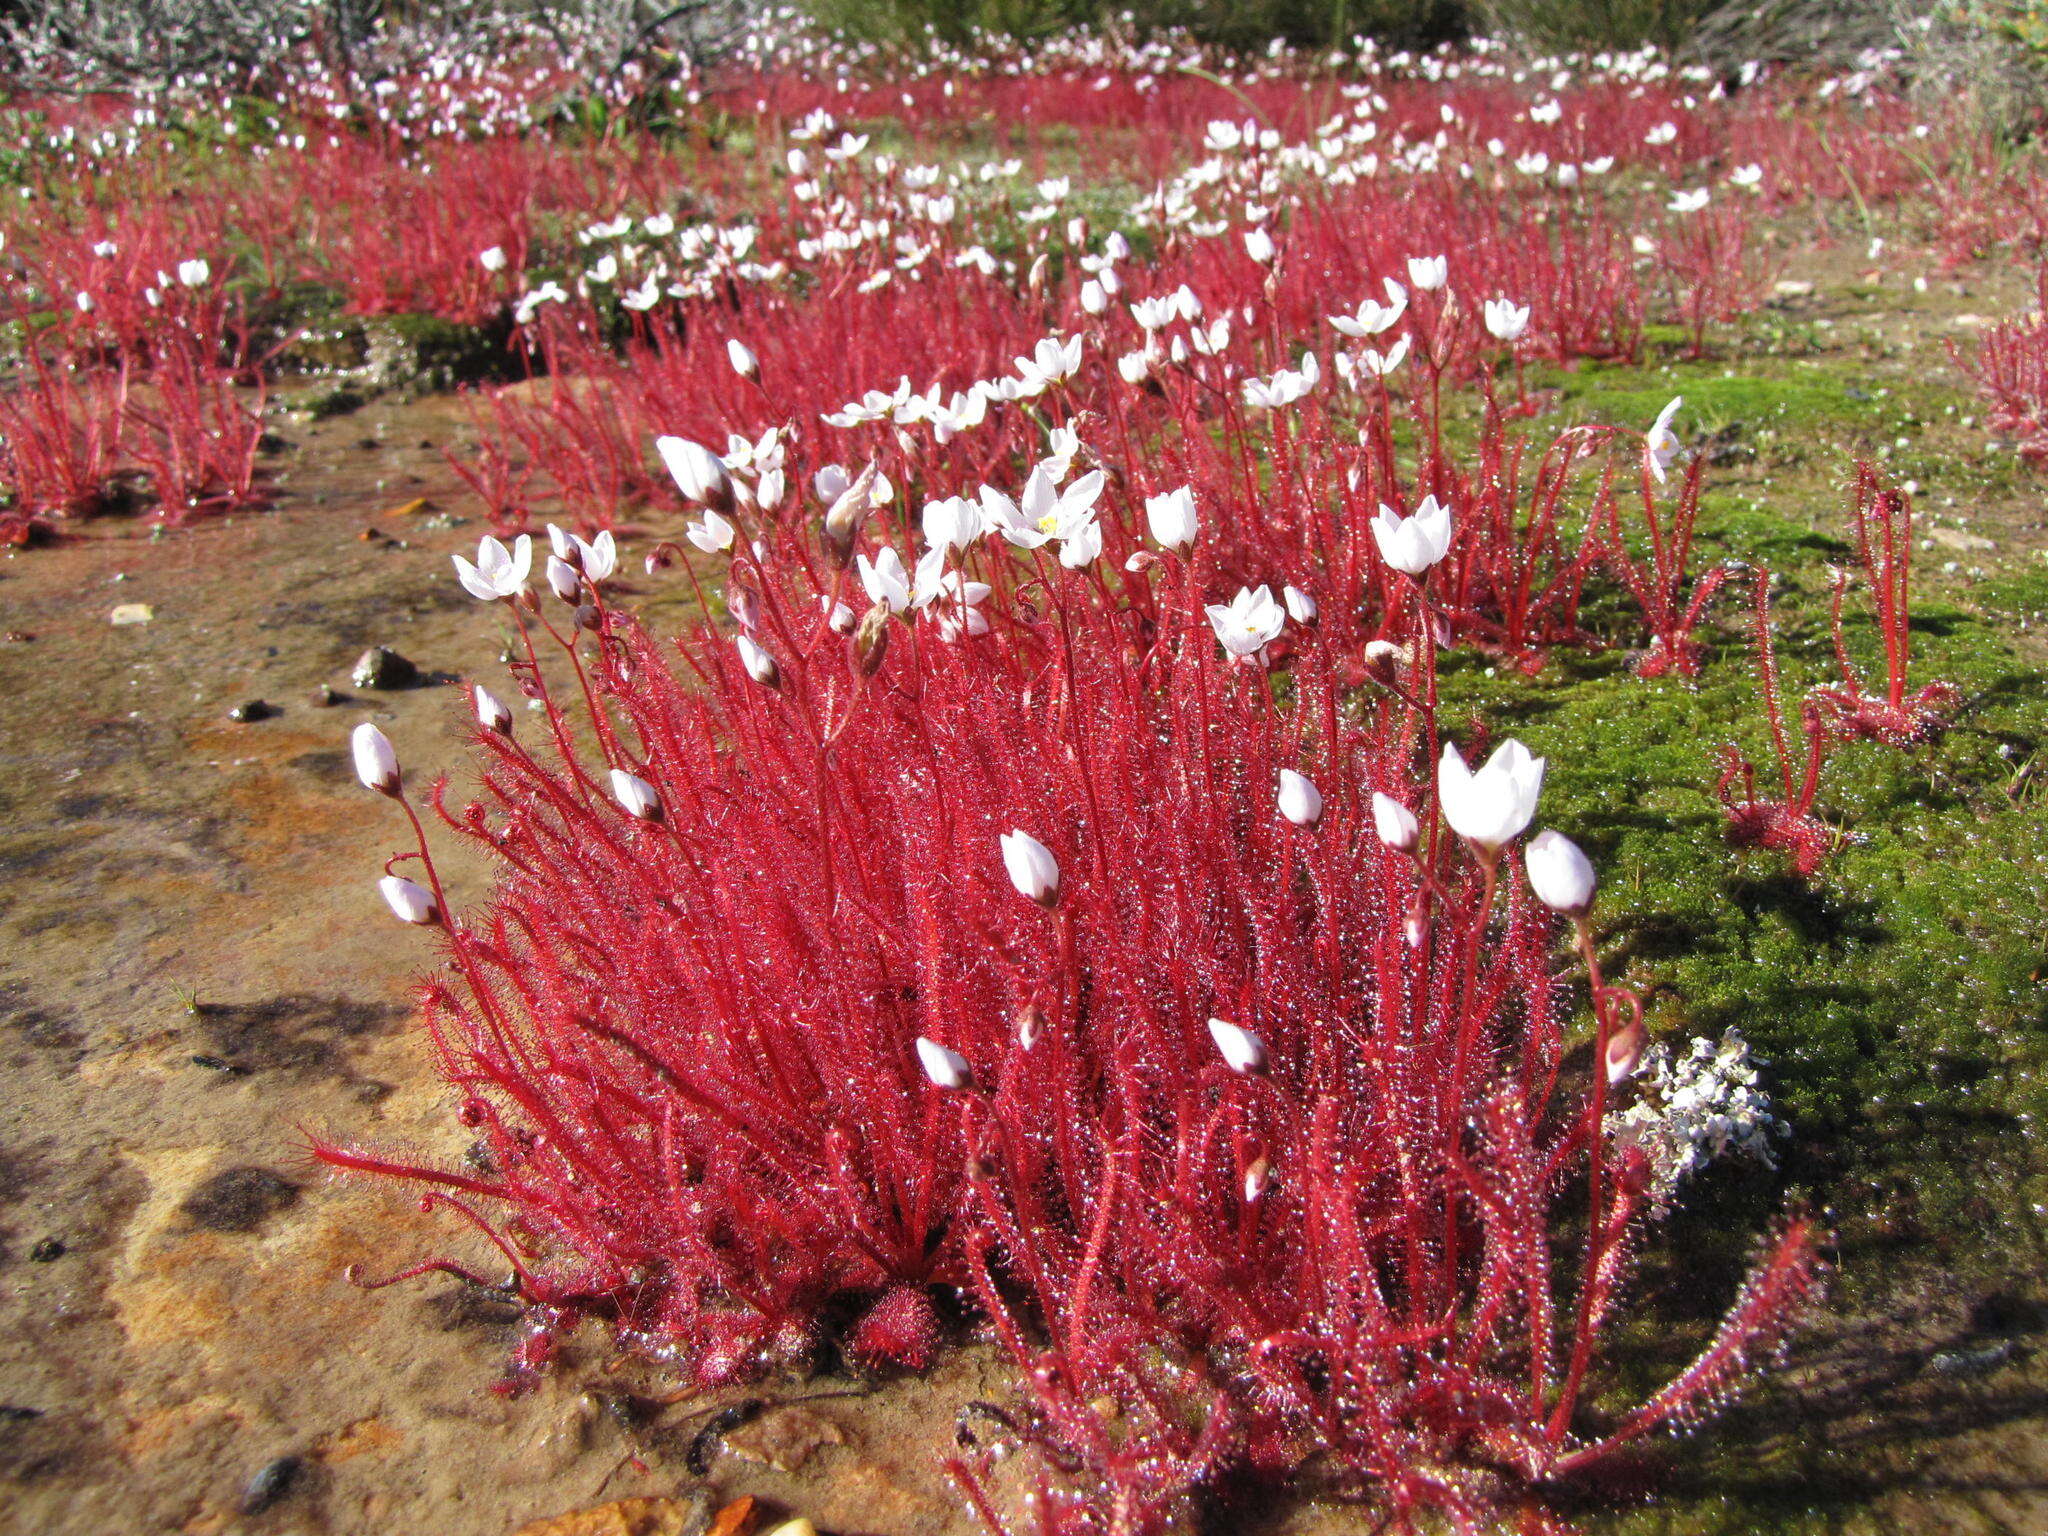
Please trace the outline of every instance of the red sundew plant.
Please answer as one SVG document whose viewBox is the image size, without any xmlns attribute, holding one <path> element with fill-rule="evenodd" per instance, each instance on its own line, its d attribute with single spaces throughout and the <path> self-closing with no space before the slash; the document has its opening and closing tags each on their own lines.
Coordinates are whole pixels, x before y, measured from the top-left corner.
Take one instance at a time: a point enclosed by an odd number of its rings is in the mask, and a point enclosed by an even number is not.
<svg viewBox="0 0 2048 1536">
<path fill-rule="evenodd" d="M 1542 668 L 1552 644 L 1584 644 L 1589 640 L 1577 624 L 1580 596 L 1599 550 L 1589 537 L 1573 555 L 1566 552 L 1560 522 L 1578 463 L 1602 450 L 1607 434 L 1595 429 L 1561 433 L 1538 459 L 1524 510 L 1520 486 L 1527 445 L 1504 434 L 1492 412 L 1480 438 L 1480 470 L 1474 481 L 1462 482 L 1451 491 L 1453 502 L 1464 509 L 1455 604 L 1459 630 L 1499 653 L 1508 663 L 1531 675 Z"/>
<path fill-rule="evenodd" d="M 57 519 L 87 515 L 104 509 L 111 498 L 115 475 L 123 463 L 128 408 L 126 371 L 77 371 L 48 361 L 38 346 L 26 349 L 27 374 L 10 390 L 0 393 L 0 482 L 11 498 L 0 514 L 0 544 L 23 544 Z"/>
<path fill-rule="evenodd" d="M 890 587 L 863 474 L 826 517 L 823 549 L 740 536 L 725 600 L 742 629 L 664 645 L 604 600 L 614 547 L 557 538 L 556 607 L 525 596 L 533 550 L 485 543 L 463 585 L 510 606 L 526 721 L 477 688 L 482 790 L 466 807 L 429 795 L 447 832 L 474 841 L 500 872 L 485 908 L 455 912 L 387 741 L 359 728 L 358 774 L 403 807 L 418 841 L 383 884 L 396 913 L 435 930 L 452 970 L 421 993 L 436 1058 L 478 1146 L 458 1170 L 323 1144 L 330 1163 L 416 1182 L 493 1244 L 534 1322 L 516 1370 L 534 1371 L 583 1317 L 700 1384 L 810 1353 L 828 1315 L 855 1314 L 854 1353 L 915 1368 L 939 1343 L 935 1291 L 965 1295 L 1023 1372 L 1025 1402 L 1010 1427 L 1040 1461 L 1039 1529 L 1159 1532 L 1226 1470 L 1277 1477 L 1317 1464 L 1404 1530 L 1433 1517 L 1472 1534 L 1655 1427 L 1715 1404 L 1779 1341 L 1817 1272 L 1811 1220 L 1785 1225 L 1700 1361 L 1632 1414 L 1594 1414 L 1586 1392 L 1633 1253 L 1647 1182 L 1639 1155 L 1610 1155 L 1602 1126 L 1645 1043 L 1633 993 L 1602 981 L 1591 920 L 1592 866 L 1553 832 L 1519 852 L 1545 766 L 1508 741 L 1475 773 L 1443 743 L 1433 703 L 1432 586 L 1412 579 L 1391 631 L 1409 656 L 1357 697 L 1357 630 L 1290 614 L 1266 592 L 1210 605 L 1201 562 L 1170 551 L 1119 575 L 983 545 L 929 559 L 948 579 Z M 1570 986 L 1554 950 L 1563 913 L 1591 982 L 1591 1080 L 1567 1056 Z M 1003 1519 L 990 1463 L 963 1455 L 953 1469 L 991 1524 Z M 745 519 L 721 477 L 684 453 L 682 479 L 715 510 Z M 831 619 L 857 573 L 875 601 L 856 624 Z M 1292 698 L 1279 707 L 1267 663 L 1286 630 Z M 1443 556 L 1426 537 L 1399 544 L 1405 571 Z M 548 675 L 574 674 L 587 737 Z"/>
<path fill-rule="evenodd" d="M 2019 453 L 2032 465 L 2048 462 L 2048 265 L 2037 274 L 2037 306 L 2032 314 L 1988 328 L 1971 354 L 1967 354 L 1952 341 L 1947 344 L 1954 363 L 1976 381 L 1979 396 L 1988 403 L 1987 421 L 1995 432 L 2014 438 Z"/>
<path fill-rule="evenodd" d="M 1843 683 L 1816 688 L 1811 696 L 1824 713 L 1830 730 L 1845 738 L 1879 741 L 1902 748 L 1938 740 L 1961 697 L 1957 687 L 1939 679 L 1909 692 L 1912 513 L 1910 496 L 1898 487 L 1884 483 L 1874 465 L 1865 459 L 1856 465 L 1851 508 L 1857 556 L 1869 583 L 1885 655 L 1885 690 L 1881 697 L 1871 696 L 1850 656 L 1843 621 L 1843 605 L 1852 578 L 1846 571 L 1832 571 L 1831 629 Z"/>
<path fill-rule="evenodd" d="M 614 410 L 614 392 L 605 381 L 559 374 L 512 389 L 491 389 L 482 394 L 489 411 L 489 424 L 481 424 L 475 467 L 458 466 L 458 472 L 487 499 L 494 525 L 505 530 L 524 526 L 536 475 L 553 488 L 566 516 L 588 533 L 613 526 L 626 505 L 643 500 L 655 489 L 642 464 L 637 441 Z M 515 472 L 506 468 L 511 461 L 522 466 Z"/>
<path fill-rule="evenodd" d="M 1730 321 L 1761 306 L 1777 268 L 1759 251 L 1751 230 L 1752 215 L 1747 199 L 1721 198 L 1693 211 L 1679 213 L 1666 227 L 1657 252 L 1658 264 L 1689 337 L 1687 356 L 1697 358 L 1706 355 L 1706 334 L 1710 325 Z"/>
<path fill-rule="evenodd" d="M 479 323 L 506 309 L 515 295 L 517 276 L 526 264 L 534 217 L 556 151 L 550 145 L 503 141 L 450 145 L 416 161 L 395 162 L 373 144 L 345 143 L 294 162 L 310 214 L 309 243 L 318 263 L 312 271 L 335 280 L 346 292 L 351 311 L 363 314 L 426 313 L 465 323 Z M 487 267 L 480 257 L 494 249 L 504 260 Z"/>
<path fill-rule="evenodd" d="M 1604 532 L 1601 556 L 1641 608 L 1650 631 L 1650 644 L 1635 660 L 1635 671 L 1649 679 L 1673 673 L 1688 682 L 1698 677 L 1704 658 L 1704 645 L 1692 636 L 1709 602 L 1729 576 L 1728 567 L 1717 567 L 1693 579 L 1690 560 L 1705 462 L 1696 455 L 1673 490 L 1668 485 L 1666 439 L 1675 452 L 1668 419 L 1680 402 L 1674 400 L 1646 439 L 1637 476 L 1648 560 L 1641 560 L 1628 549 L 1612 465 L 1600 490 L 1591 528 Z"/>
<path fill-rule="evenodd" d="M 1716 791 L 1726 811 L 1725 837 L 1732 847 L 1772 850 L 1786 855 L 1793 873 L 1803 879 L 1812 877 L 1831 853 L 1844 842 L 1847 836 L 1812 813 L 1832 735 L 1824 707 L 1811 697 L 1801 706 L 1800 722 L 1806 750 L 1802 766 L 1795 759 L 1788 738 L 1781 701 L 1769 605 L 1770 571 L 1759 568 L 1754 577 L 1753 612 L 1759 683 L 1780 775 L 1782 795 L 1774 800 L 1757 794 L 1755 766 L 1732 744 L 1723 747 Z"/>
<path fill-rule="evenodd" d="M 263 432 L 263 409 L 267 391 L 260 378 L 247 395 L 203 357 L 197 341 L 164 346 L 147 390 L 130 393 L 129 413 L 133 428 L 128 437 L 128 455 L 148 475 L 159 506 L 157 516 L 170 526 L 179 526 L 195 514 L 257 505 L 266 499 L 256 473 Z"/>
</svg>

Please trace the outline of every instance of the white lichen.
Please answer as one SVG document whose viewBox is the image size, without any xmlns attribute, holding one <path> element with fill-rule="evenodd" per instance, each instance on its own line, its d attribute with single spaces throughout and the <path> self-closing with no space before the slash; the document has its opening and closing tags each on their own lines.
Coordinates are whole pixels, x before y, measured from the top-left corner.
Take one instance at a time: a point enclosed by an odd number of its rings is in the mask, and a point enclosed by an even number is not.
<svg viewBox="0 0 2048 1536">
<path fill-rule="evenodd" d="M 1771 1100 L 1760 1084 L 1758 1068 L 1762 1065 L 1738 1029 L 1731 1027 L 1717 1041 L 1695 1036 L 1686 1054 L 1675 1057 L 1661 1042 L 1648 1048 L 1638 1073 L 1633 1102 L 1606 1117 L 1607 1134 L 1618 1149 L 1638 1147 L 1649 1157 L 1651 1202 L 1659 1214 L 1669 1209 L 1683 1181 L 1710 1161 L 1732 1154 L 1776 1167 L 1772 1137 L 1788 1134 L 1788 1127 L 1771 1112 Z"/>
</svg>

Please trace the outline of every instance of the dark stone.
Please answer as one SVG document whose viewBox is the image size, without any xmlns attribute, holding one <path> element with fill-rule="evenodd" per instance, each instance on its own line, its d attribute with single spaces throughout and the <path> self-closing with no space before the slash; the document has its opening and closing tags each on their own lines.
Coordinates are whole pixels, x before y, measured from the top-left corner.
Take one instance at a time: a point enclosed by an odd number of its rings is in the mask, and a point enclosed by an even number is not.
<svg viewBox="0 0 2048 1536">
<path fill-rule="evenodd" d="M 278 707 L 264 700 L 258 699 L 245 702 L 236 706 L 229 711 L 229 719 L 238 723 L 249 723 L 272 718 L 282 713 Z"/>
<path fill-rule="evenodd" d="M 289 1493 L 302 1468 L 301 1459 L 295 1455 L 284 1455 L 265 1465 L 251 1478 L 244 1490 L 239 1505 L 240 1512 L 245 1515 L 259 1514 L 276 1504 Z"/>
<path fill-rule="evenodd" d="M 377 646 L 365 651 L 356 664 L 351 675 L 354 686 L 387 690 L 414 687 L 422 681 L 422 673 L 416 664 L 396 651 L 387 647 Z"/>
<path fill-rule="evenodd" d="M 46 1237 L 35 1244 L 28 1253 L 28 1261 L 36 1263 L 50 1263 L 64 1256 L 68 1250 L 65 1243 L 55 1237 Z"/>
<path fill-rule="evenodd" d="M 200 1226 L 218 1232 L 247 1232 L 255 1230 L 268 1218 L 294 1205 L 301 1196 L 298 1187 L 268 1169 L 245 1165 L 227 1169 L 211 1176 L 183 1201 L 181 1211 Z"/>
</svg>

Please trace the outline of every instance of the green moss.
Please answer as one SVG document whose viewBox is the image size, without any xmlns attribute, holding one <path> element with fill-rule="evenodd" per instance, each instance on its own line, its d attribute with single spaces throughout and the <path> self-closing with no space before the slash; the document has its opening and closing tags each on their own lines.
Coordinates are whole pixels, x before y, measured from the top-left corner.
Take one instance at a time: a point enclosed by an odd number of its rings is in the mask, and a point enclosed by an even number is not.
<svg viewBox="0 0 2048 1536">
<path fill-rule="evenodd" d="M 1715 790 L 1717 746 L 1734 741 L 1769 779 L 1776 773 L 1739 604 L 1722 598 L 1717 649 L 1697 688 L 1635 677 L 1620 654 L 1560 657 L 1535 681 L 1496 675 L 1480 657 L 1454 658 L 1444 686 L 1452 721 L 1480 717 L 1550 758 L 1542 820 L 1580 841 L 1603 872 L 1597 919 L 1606 965 L 1644 993 L 1656 1034 L 1673 1041 L 1738 1027 L 1768 1064 L 1765 1080 L 1791 1130 L 1777 1172 L 1724 1166 L 1703 1177 L 1652 1244 L 1633 1325 L 1617 1342 L 1602 1407 L 1613 1412 L 1669 1378 L 1706 1339 L 1738 1283 L 1752 1237 L 1791 1192 L 1830 1213 L 1838 1265 L 1831 1316 L 1884 1311 L 1905 1273 L 1923 1276 L 1963 1299 L 2001 1291 L 2041 1294 L 2037 1207 L 2048 1187 L 2031 1130 L 2048 1105 L 2048 807 L 2048 676 L 2021 654 L 1995 615 L 1928 598 L 1917 604 L 1913 680 L 1951 680 L 1966 700 L 1943 740 L 1914 754 L 1866 743 L 1842 747 L 1827 763 L 1818 809 L 1853 836 L 1812 883 L 1791 878 L 1777 855 L 1728 849 Z M 1882 1470 L 1921 1454 L 1926 1440 L 1905 1428 L 1869 1444 L 1831 1444 L 1775 1417 L 1768 1388 L 1760 1406 L 1664 1457 L 1665 1495 L 1655 1508 L 1594 1524 L 1627 1533 L 1855 1530 Z M 1832 537 L 1775 512 L 1716 497 L 1702 511 L 1702 551 L 1769 560 L 1794 577 L 1773 605 L 1787 698 L 1835 677 L 1819 560 L 1841 548 Z M 2029 573 L 1975 589 L 1985 610 L 2048 608 L 2048 575 Z M 1847 632 L 1853 657 L 1875 672 L 1880 641 L 1872 621 L 1853 611 Z"/>
</svg>

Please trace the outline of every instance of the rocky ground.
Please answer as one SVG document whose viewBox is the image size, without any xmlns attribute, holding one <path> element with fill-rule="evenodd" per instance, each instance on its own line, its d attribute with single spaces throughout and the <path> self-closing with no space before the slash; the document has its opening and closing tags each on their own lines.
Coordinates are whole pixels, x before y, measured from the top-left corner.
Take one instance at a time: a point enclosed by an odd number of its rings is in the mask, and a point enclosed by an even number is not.
<svg viewBox="0 0 2048 1536">
<path fill-rule="evenodd" d="M 373 1293 L 346 1283 L 349 1267 L 385 1274 L 462 1242 L 391 1189 L 329 1177 L 305 1153 L 311 1133 L 448 1158 L 460 1145 L 407 1004 L 427 950 L 385 913 L 371 883 L 404 829 L 350 774 L 345 736 L 359 719 L 382 724 L 415 772 L 460 768 L 463 704 L 450 681 L 496 657 L 496 614 L 462 596 L 447 561 L 484 529 L 440 454 L 467 431 L 465 413 L 443 395 L 405 404 L 391 396 L 319 423 L 281 416 L 278 507 L 155 538 L 131 520 L 110 519 L 0 564 L 0 1411 L 0 1531 L 505 1535 L 573 1511 L 617 1505 L 543 1531 L 682 1536 L 749 1495 L 756 1520 L 801 1513 L 829 1531 L 929 1536 L 972 1529 L 939 1463 L 964 1405 L 1008 1392 L 992 1361 L 970 1350 L 921 1382 L 773 1381 L 707 1399 L 678 1394 L 645 1371 L 608 1372 L 605 1341 L 588 1334 L 538 1392 L 515 1400 L 489 1391 L 517 1334 L 507 1303 L 440 1275 Z M 2029 1297 L 1943 1283 L 1940 1254 L 1913 1253 L 1885 1311 L 1832 1311 L 1799 1348 L 1787 1378 L 1721 1424 L 1718 1438 L 1782 1493 L 1788 1528 L 1813 1519 L 1798 1448 L 1817 1436 L 1837 1451 L 1828 1528 L 1865 1532 L 2048 1532 L 2048 1376 L 2033 1359 L 2048 1321 Z M 2005 296 L 1877 283 L 1821 267 L 1822 294 L 1792 297 L 1772 318 L 1789 351 L 1915 386 L 1948 368 L 1939 342 Z M 1971 464 L 1928 490 L 1944 559 L 2022 575 L 2040 570 L 2041 493 L 1950 418 L 1902 451 Z M 1620 1518 L 1632 1529 L 1717 1529 L 1713 1484 L 1690 1480 L 1683 1450 L 1649 1480 L 1669 1497 Z M 1355 1530 L 1355 1514 L 1237 1508 L 1230 1528 Z M 359 685 L 352 671 L 367 648 L 404 655 L 421 675 L 403 688 Z M 677 603 L 671 578 L 638 578 L 630 602 Z M 480 870 L 455 867 L 458 891 L 480 896 Z M 1759 497 L 1772 493 L 1763 470 L 1736 468 Z"/>
</svg>

